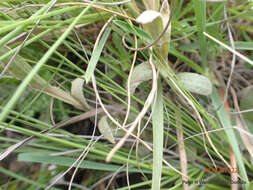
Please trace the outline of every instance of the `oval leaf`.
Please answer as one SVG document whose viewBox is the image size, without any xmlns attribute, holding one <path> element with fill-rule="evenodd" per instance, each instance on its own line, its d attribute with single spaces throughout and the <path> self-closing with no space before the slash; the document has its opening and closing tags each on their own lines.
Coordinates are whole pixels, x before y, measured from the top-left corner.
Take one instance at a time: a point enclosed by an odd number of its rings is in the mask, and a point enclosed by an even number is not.
<svg viewBox="0 0 253 190">
<path fill-rule="evenodd" d="M 112 130 L 108 123 L 106 114 L 105 116 L 104 116 L 99 120 L 98 127 L 101 134 L 104 135 L 105 138 L 110 142 L 114 144 L 115 142 Z"/>
<path fill-rule="evenodd" d="M 135 67 L 132 74 L 131 78 L 130 87 L 130 93 L 133 94 L 138 86 L 139 85 L 143 82 L 152 79 L 152 70 L 148 62 L 143 62 Z"/>
<path fill-rule="evenodd" d="M 245 110 L 252 109 L 253 107 L 253 86 L 251 86 L 247 87 L 247 88 L 243 90 L 243 94 L 240 104 L 240 108 L 241 110 Z M 242 114 L 244 118 L 252 122 L 253 122 L 253 112 L 247 112 Z"/>
<path fill-rule="evenodd" d="M 177 76 L 179 80 L 183 85 L 186 89 L 193 93 L 194 93 L 207 96 L 211 94 L 212 92 L 212 85 L 209 79 L 206 77 L 202 75 L 196 73 L 185 72 L 177 74 Z"/>
</svg>

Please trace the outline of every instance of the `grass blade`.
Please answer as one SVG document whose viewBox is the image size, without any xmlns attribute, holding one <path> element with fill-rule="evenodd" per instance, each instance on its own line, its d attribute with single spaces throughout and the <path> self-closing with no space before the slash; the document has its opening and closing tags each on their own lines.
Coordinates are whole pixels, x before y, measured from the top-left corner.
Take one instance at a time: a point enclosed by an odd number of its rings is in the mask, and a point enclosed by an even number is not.
<svg viewBox="0 0 253 190">
<path fill-rule="evenodd" d="M 205 69 L 207 66 L 207 48 L 206 39 L 203 33 L 205 31 L 206 21 L 206 1 L 200 0 L 194 0 L 193 2 L 194 6 L 195 16 L 198 33 L 198 40 L 200 48 L 200 52 L 201 56 L 202 65 Z"/>
<path fill-rule="evenodd" d="M 55 156 L 36 154 L 26 153 L 22 153 L 18 155 L 18 159 L 19 161 L 32 162 L 50 164 L 64 166 L 71 166 L 72 164 L 76 159 L 74 158 L 59 156 Z M 109 164 L 99 163 L 98 162 L 85 160 L 81 163 L 80 168 L 91 169 L 95 170 L 110 171 L 117 171 L 121 166 L 113 164 Z M 134 168 L 129 168 L 129 171 L 132 172 L 138 172 L 138 169 Z M 145 169 L 142 171 L 149 174 L 150 172 L 151 171 Z M 123 168 L 121 169 L 124 171 L 127 169 Z"/>
</svg>

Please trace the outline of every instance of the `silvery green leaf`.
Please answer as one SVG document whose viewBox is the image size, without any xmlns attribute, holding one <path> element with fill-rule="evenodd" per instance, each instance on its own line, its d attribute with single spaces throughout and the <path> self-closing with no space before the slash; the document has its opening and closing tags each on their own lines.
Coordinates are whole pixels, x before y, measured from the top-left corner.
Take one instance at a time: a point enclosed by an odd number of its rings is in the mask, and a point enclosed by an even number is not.
<svg viewBox="0 0 253 190">
<path fill-rule="evenodd" d="M 186 89 L 193 93 L 194 93 L 207 96 L 211 94 L 212 92 L 212 84 L 210 80 L 206 77 L 202 75 L 196 73 L 185 72 L 177 74 L 177 76 L 179 80 L 183 85 Z"/>
<path fill-rule="evenodd" d="M 97 39 L 93 48 L 92 54 L 87 68 L 86 71 L 85 75 L 86 83 L 88 83 L 90 81 L 91 77 L 95 70 L 96 66 L 98 62 L 103 49 L 109 36 L 111 32 L 111 28 L 107 28 L 103 33 L 98 34 L 100 35 L 101 34 L 101 37 Z M 106 27 L 108 23 L 103 26 Z"/>
<path fill-rule="evenodd" d="M 86 100 L 83 93 L 83 88 L 84 80 L 81 78 L 76 78 L 76 79 L 72 81 L 71 90 L 71 95 L 77 100 L 84 106 L 88 109 L 90 109 L 90 107 L 86 101 Z"/>
<path fill-rule="evenodd" d="M 131 77 L 130 88 L 130 92 L 132 95 L 135 91 L 135 90 L 142 82 L 147 81 L 152 79 L 152 70 L 148 62 L 144 62 L 140 64 L 136 66 L 135 66 Z"/>
<path fill-rule="evenodd" d="M 163 91 L 162 84 L 161 80 L 158 80 L 157 96 L 155 101 L 153 103 L 152 107 L 153 111 L 152 115 L 153 135 L 153 160 L 152 181 L 152 188 L 150 189 L 155 190 L 160 189 L 161 185 L 162 168 L 163 158 L 163 149 L 164 143 L 163 145 L 164 129 L 164 116 L 163 95 Z"/>
<path fill-rule="evenodd" d="M 113 131 L 108 123 L 106 114 L 105 116 L 104 116 L 99 120 L 98 127 L 101 134 L 104 135 L 105 138 L 110 142 L 114 144 L 115 142 L 113 134 L 112 130 Z"/>
</svg>

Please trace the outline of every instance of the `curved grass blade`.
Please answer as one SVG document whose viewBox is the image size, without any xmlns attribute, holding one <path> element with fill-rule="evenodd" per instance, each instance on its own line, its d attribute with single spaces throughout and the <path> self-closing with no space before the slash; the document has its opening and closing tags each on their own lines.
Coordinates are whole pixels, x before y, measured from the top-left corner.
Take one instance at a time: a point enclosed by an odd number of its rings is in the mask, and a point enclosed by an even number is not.
<svg viewBox="0 0 253 190">
<path fill-rule="evenodd" d="M 110 34 L 111 30 L 111 28 L 107 28 L 109 24 L 112 20 L 113 17 L 112 16 L 104 26 L 101 31 L 98 37 L 97 38 L 96 43 L 95 43 L 91 58 L 87 68 L 85 76 L 86 82 L 87 83 L 88 83 L 92 75 L 93 74 L 96 67 L 96 65 L 102 52 L 104 46 Z"/>
</svg>

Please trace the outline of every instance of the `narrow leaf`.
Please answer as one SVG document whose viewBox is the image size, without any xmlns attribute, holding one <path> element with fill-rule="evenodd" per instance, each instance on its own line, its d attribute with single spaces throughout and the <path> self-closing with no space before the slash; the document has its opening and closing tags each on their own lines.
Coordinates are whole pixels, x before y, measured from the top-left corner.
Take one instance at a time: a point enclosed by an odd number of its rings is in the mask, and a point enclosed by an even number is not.
<svg viewBox="0 0 253 190">
<path fill-rule="evenodd" d="M 234 131 L 232 130 L 226 129 L 225 132 L 227 136 L 230 146 L 231 146 L 236 158 L 237 163 L 239 168 L 239 172 L 243 180 L 247 182 L 246 183 L 248 183 L 248 179 L 246 170 L 244 165 L 243 158 L 240 151 L 238 142 L 235 135 Z M 215 109 L 218 108 L 217 111 L 217 115 L 221 123 L 223 128 L 231 128 L 232 126 L 227 113 L 220 98 L 218 93 L 216 89 L 214 87 L 213 92 L 211 96 L 212 102 L 212 103 Z M 245 185 L 248 186 L 247 184 Z"/>
<path fill-rule="evenodd" d="M 22 153 L 18 155 L 18 161 L 33 162 L 38 163 L 42 163 L 54 165 L 63 166 L 67 166 L 67 167 L 71 166 L 76 159 L 76 158 L 65 157 L 61 156 L 53 156 L 38 154 L 26 153 Z M 97 170 L 104 171 L 118 171 L 121 166 L 113 164 L 109 164 L 107 163 L 105 164 L 92 161 L 84 160 L 79 166 L 80 168 Z M 139 170 L 135 168 L 128 168 L 130 172 L 139 172 Z M 143 168 L 143 172 L 147 174 L 151 172 Z M 122 168 L 123 171 L 126 171 L 126 169 Z"/>
<path fill-rule="evenodd" d="M 156 190 L 160 189 L 161 179 L 162 168 L 163 152 L 163 119 L 164 121 L 163 114 L 163 105 L 162 86 L 161 81 L 159 81 L 158 88 L 157 97 L 155 102 L 153 106 L 154 106 L 152 115 L 153 135 L 153 161 L 152 180 L 152 190 Z"/>
<path fill-rule="evenodd" d="M 56 165 L 61 166 L 71 166 L 75 160 L 74 158 L 63 157 L 59 156 L 51 156 L 38 154 L 24 153 L 18 155 L 18 160 L 20 161 L 33 162 L 40 163 L 44 163 Z M 106 164 L 90 161 L 83 161 L 81 165 L 80 164 L 80 168 L 90 169 L 106 171 L 114 171 L 118 169 L 119 167 L 116 165 Z"/>
<path fill-rule="evenodd" d="M 10 61 L 11 57 L 11 56 L 1 61 L 0 67 L 1 71 L 3 68 L 4 70 L 7 65 L 8 67 L 7 72 L 16 78 L 20 80 L 22 80 L 31 72 L 32 68 L 20 55 L 17 55 L 11 64 L 8 66 L 8 62 Z M 47 82 L 42 78 L 38 75 L 36 74 L 32 79 L 30 83 L 30 84 L 32 87 L 37 89 L 45 87 L 47 84 Z M 1 48 L 0 46 L 0 56 L 1 56 L 7 53 L 11 50 L 10 48 L 6 46 L 2 46 Z"/>
<path fill-rule="evenodd" d="M 86 82 L 90 82 L 89 81 L 92 75 L 93 74 L 96 67 L 98 61 L 108 37 L 109 37 L 111 30 L 111 28 L 107 28 L 104 32 L 101 38 L 97 38 L 96 44 L 98 45 L 94 47 L 90 61 L 87 69 L 86 72 L 85 76 Z"/>
<path fill-rule="evenodd" d="M 253 42 L 248 42 L 238 41 L 236 42 L 235 43 L 235 49 L 240 50 L 251 50 L 252 52 L 253 48 Z"/>
<path fill-rule="evenodd" d="M 200 0 L 194 0 L 193 2 L 195 14 L 196 23 L 198 32 L 198 42 L 200 47 L 200 51 L 201 57 L 202 65 L 205 69 L 207 66 L 207 48 L 206 38 L 203 33 L 205 31 L 206 27 L 206 1 Z"/>
</svg>

